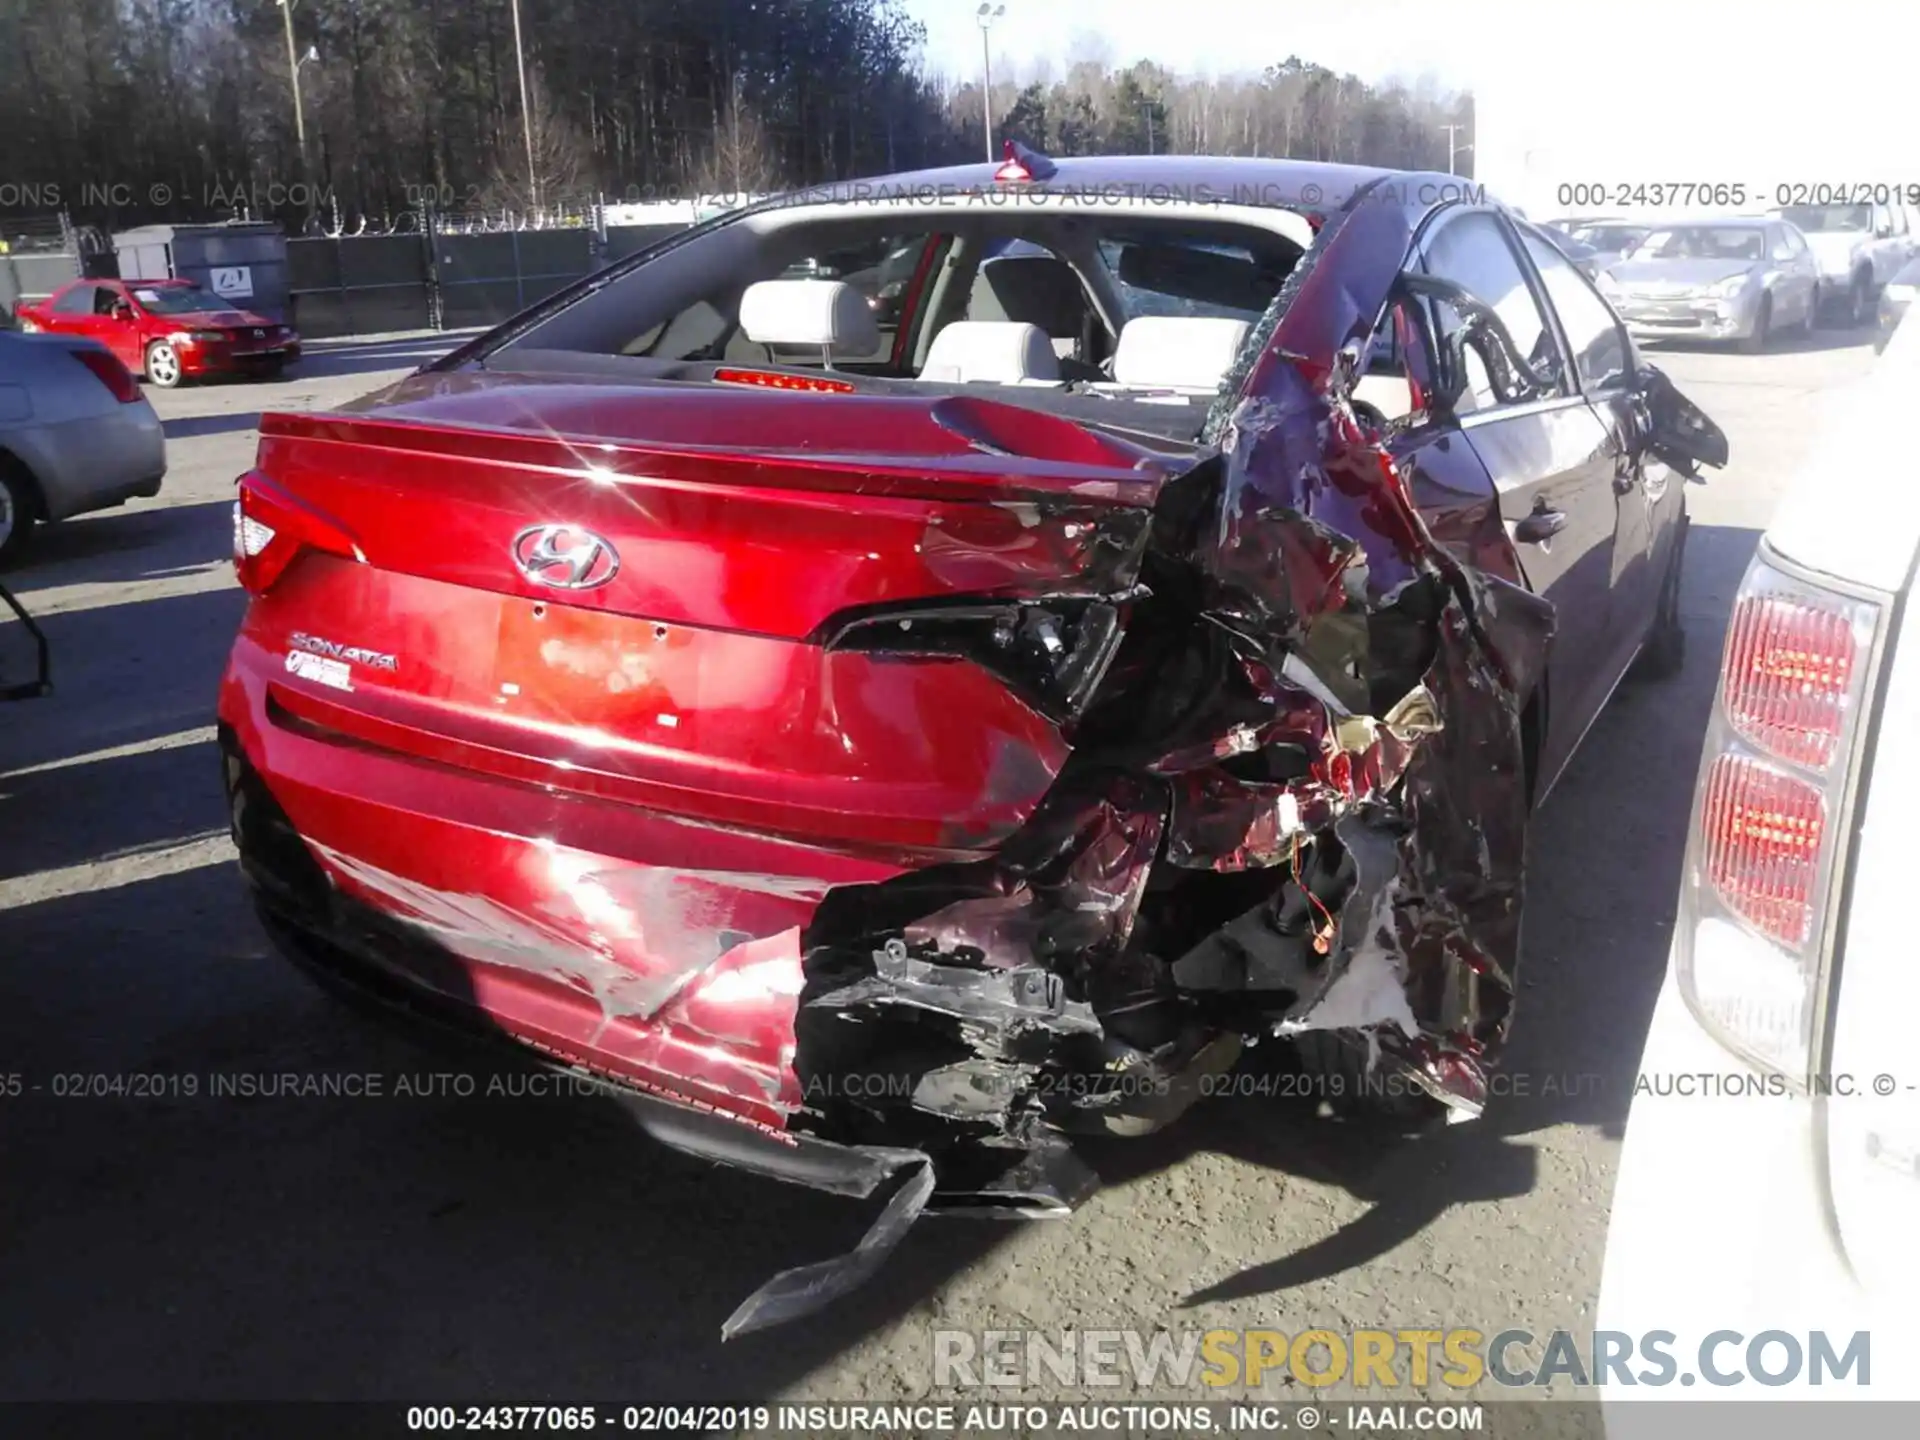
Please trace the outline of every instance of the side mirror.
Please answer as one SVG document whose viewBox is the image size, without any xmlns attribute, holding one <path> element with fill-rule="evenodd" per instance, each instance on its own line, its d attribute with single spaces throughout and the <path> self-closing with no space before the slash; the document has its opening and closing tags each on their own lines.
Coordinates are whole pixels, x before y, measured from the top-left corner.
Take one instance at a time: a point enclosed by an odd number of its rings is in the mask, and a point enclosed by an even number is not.
<svg viewBox="0 0 1920 1440">
<path fill-rule="evenodd" d="M 1656 367 L 1646 366 L 1639 371 L 1634 386 L 1636 418 L 1644 427 L 1649 451 L 1691 479 L 1699 480 L 1698 465 L 1722 468 L 1729 462 L 1729 446 L 1725 433 L 1675 387 L 1667 376 Z"/>
</svg>

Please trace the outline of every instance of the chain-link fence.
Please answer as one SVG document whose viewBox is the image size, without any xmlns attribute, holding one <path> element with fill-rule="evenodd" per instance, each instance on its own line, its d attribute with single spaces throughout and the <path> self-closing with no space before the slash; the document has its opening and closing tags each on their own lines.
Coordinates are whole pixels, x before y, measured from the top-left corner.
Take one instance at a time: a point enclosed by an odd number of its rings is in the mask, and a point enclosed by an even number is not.
<svg viewBox="0 0 1920 1440">
<path fill-rule="evenodd" d="M 40 300 L 82 273 L 82 246 L 84 238 L 62 214 L 0 216 L 0 325 L 11 325 L 15 308 L 22 302 Z"/>
<path fill-rule="evenodd" d="M 648 225 L 610 225 L 602 208 L 537 213 L 419 211 L 369 224 L 341 225 L 337 232 L 289 239 L 290 321 L 306 338 L 325 338 L 412 329 L 455 329 L 491 326 L 614 261 L 678 232 L 692 222 Z"/>
<path fill-rule="evenodd" d="M 377 217 L 332 218 L 330 225 L 287 239 L 288 321 L 307 338 L 330 338 L 424 329 L 458 329 L 491 326 L 603 267 L 692 225 L 695 214 L 650 224 L 609 224 L 610 210 L 593 203 L 532 212 L 415 210 Z M 0 217 L 0 324 L 9 324 L 19 302 L 42 299 L 76 277 L 116 274 L 112 239 L 74 226 L 65 216 Z"/>
</svg>

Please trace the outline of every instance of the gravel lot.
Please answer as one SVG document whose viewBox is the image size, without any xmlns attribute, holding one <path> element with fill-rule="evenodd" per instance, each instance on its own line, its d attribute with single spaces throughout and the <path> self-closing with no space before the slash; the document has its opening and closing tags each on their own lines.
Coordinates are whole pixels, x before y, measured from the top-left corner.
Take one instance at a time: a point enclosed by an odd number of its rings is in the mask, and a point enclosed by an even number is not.
<svg viewBox="0 0 1920 1440">
<path fill-rule="evenodd" d="M 228 564 L 231 481 L 249 462 L 260 408 L 323 408 L 374 387 L 444 347 L 445 338 L 317 345 L 292 379 L 154 395 L 168 431 L 172 471 L 159 499 L 61 527 L 7 580 L 43 618 L 56 652 L 58 695 L 0 710 L 0 1269 L 0 1393 L 12 1398 L 685 1400 L 894 1399 L 928 1394 L 934 1329 L 1160 1327 L 1589 1328 L 1617 1151 L 1646 1020 L 1664 967 L 1687 809 L 1729 600 L 1827 391 L 1868 368 L 1868 348 L 1833 333 L 1765 357 L 1679 351 L 1655 357 L 1732 435 L 1734 466 L 1689 493 L 1695 520 L 1683 601 L 1691 654 L 1677 681 L 1624 688 L 1535 822 L 1527 950 L 1508 1094 L 1480 1121 L 1393 1144 L 1286 1098 L 1210 1100 L 1164 1136 L 1089 1152 L 1108 1187 L 1064 1224 L 923 1223 L 871 1286 L 807 1324 L 720 1345 L 721 1320 L 773 1271 L 847 1249 L 870 1217 L 862 1207 L 701 1165 L 648 1144 L 608 1102 L 391 1095 L 401 1075 L 431 1089 L 450 1062 L 347 1015 L 268 954 L 231 863 L 211 729 L 216 682 L 242 603 Z M 213 1077 L 287 1072 L 380 1073 L 386 1099 L 210 1097 Z M 149 1096 L 61 1097 L 72 1076 L 148 1076 Z"/>
</svg>

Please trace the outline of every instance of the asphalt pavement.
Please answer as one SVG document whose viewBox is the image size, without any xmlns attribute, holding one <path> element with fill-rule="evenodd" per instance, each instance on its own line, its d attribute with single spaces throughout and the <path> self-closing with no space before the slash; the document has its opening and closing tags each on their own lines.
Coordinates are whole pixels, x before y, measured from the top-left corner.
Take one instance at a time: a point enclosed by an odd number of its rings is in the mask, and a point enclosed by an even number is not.
<svg viewBox="0 0 1920 1440">
<path fill-rule="evenodd" d="M 807 1323 L 721 1345 L 722 1319 L 773 1271 L 838 1253 L 858 1240 L 872 1209 L 708 1166 L 655 1147 L 605 1100 L 470 1096 L 450 1059 L 347 1014 L 270 954 L 232 866 L 211 726 L 217 678 L 243 603 L 229 564 L 231 482 L 250 462 L 261 409 L 325 408 L 394 378 L 445 344 L 435 337 L 320 346 L 288 379 L 153 394 L 169 435 L 170 475 L 159 498 L 57 528 L 6 580 L 42 618 L 55 650 L 57 695 L 0 710 L 0 1396 L 13 1398 L 649 1400 L 896 1399 L 929 1395 L 934 1330 L 1385 1327 L 1590 1328 L 1615 1163 L 1646 1022 L 1663 972 L 1697 754 L 1732 592 L 1783 487 L 1798 468 L 1821 397 L 1872 363 L 1866 344 L 1831 332 L 1764 356 L 1672 350 L 1654 356 L 1731 434 L 1733 466 L 1690 492 L 1694 525 L 1683 595 L 1689 659 L 1678 679 L 1623 688 L 1536 819 L 1518 1017 L 1500 1094 L 1481 1120 L 1402 1140 L 1325 1116 L 1270 1075 L 1259 1094 L 1209 1100 L 1162 1136 L 1088 1149 L 1107 1186 L 1068 1221 L 922 1223 L 871 1285 Z M 377 1077 L 378 1097 L 249 1094 L 290 1076 Z M 1082 1398 L 1054 1382 L 994 1400 Z"/>
</svg>

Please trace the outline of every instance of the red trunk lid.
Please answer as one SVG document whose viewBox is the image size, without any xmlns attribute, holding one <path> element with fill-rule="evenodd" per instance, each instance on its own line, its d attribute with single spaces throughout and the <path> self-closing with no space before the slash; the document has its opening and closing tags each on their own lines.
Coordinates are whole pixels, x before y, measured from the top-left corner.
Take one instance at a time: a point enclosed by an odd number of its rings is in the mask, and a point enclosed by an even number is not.
<svg viewBox="0 0 1920 1440">
<path fill-rule="evenodd" d="M 990 846 L 1025 821 L 1068 753 L 1061 730 L 985 669 L 965 659 L 904 659 L 825 647 L 822 627 L 843 613 L 960 596 L 1033 597 L 1094 586 L 1158 494 L 1166 461 L 1068 423 L 982 399 L 811 395 L 679 384 L 628 386 L 454 374 L 416 377 L 346 413 L 266 416 L 255 474 L 348 543 L 300 551 L 253 606 L 243 636 L 273 671 L 272 712 L 315 733 L 533 786 L 624 801 L 674 815 L 867 852 L 956 852 Z M 554 589 L 517 564 L 540 526 L 597 539 L 618 562 L 592 589 Z"/>
</svg>

